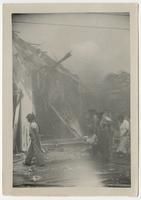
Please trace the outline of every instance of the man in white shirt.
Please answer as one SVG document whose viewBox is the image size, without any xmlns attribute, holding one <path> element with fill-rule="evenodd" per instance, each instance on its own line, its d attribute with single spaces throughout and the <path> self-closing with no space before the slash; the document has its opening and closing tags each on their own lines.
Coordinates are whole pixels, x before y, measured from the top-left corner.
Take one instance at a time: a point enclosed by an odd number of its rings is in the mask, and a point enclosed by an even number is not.
<svg viewBox="0 0 141 200">
<path fill-rule="evenodd" d="M 44 165 L 45 164 L 44 157 L 42 151 L 40 140 L 39 133 L 39 127 L 35 119 L 35 118 L 34 114 L 28 114 L 27 117 L 26 117 L 28 121 L 30 126 L 29 133 L 31 139 L 31 143 L 29 148 L 27 154 L 25 161 L 26 166 L 27 165 L 31 165 L 31 163 L 34 156 L 36 159 L 36 164 L 40 166 Z"/>
<path fill-rule="evenodd" d="M 117 149 L 117 153 L 121 153 L 126 154 L 128 153 L 129 145 L 129 124 L 128 120 L 124 117 L 121 117 L 120 124 L 120 140 L 119 145 Z"/>
</svg>

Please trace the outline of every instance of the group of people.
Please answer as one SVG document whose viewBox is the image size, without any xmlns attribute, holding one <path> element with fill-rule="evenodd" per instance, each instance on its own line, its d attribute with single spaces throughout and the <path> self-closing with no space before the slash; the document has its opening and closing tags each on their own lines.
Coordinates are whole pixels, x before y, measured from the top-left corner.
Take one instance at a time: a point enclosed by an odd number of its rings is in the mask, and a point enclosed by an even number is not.
<svg viewBox="0 0 141 200">
<path fill-rule="evenodd" d="M 96 154 L 96 153 L 100 152 L 103 158 L 103 160 L 107 161 L 111 159 L 114 150 L 119 156 L 121 156 L 128 155 L 129 151 L 129 121 L 126 116 L 120 116 L 116 119 L 114 118 L 113 120 L 112 114 L 109 112 L 105 112 L 99 113 L 95 110 L 91 109 L 93 110 L 89 110 L 89 112 L 87 120 L 87 128 L 88 136 L 86 140 L 90 145 L 92 152 L 92 153 Z M 119 140 L 116 149 L 113 149 L 115 129 L 119 133 L 118 135 Z"/>
<path fill-rule="evenodd" d="M 113 143 L 115 124 L 112 116 L 110 112 L 99 113 L 95 110 L 89 110 L 88 120 L 87 124 L 88 130 L 88 135 L 86 138 L 87 143 L 89 144 L 93 153 L 95 154 L 98 152 L 100 152 L 102 156 L 104 161 L 108 161 L 111 157 L 113 152 Z M 43 153 L 44 153 L 44 150 L 42 149 L 40 141 L 39 126 L 33 113 L 29 113 L 26 117 L 29 123 L 29 133 L 31 141 L 26 157 L 24 164 L 27 165 L 31 165 L 33 161 L 33 158 L 35 158 L 36 165 L 42 166 L 45 165 L 45 161 Z M 121 156 L 126 155 L 129 153 L 129 128 L 130 130 L 129 124 L 129 120 L 124 116 L 119 116 L 117 122 L 116 120 L 116 124 L 118 124 L 119 140 L 118 145 L 115 152 Z"/>
</svg>

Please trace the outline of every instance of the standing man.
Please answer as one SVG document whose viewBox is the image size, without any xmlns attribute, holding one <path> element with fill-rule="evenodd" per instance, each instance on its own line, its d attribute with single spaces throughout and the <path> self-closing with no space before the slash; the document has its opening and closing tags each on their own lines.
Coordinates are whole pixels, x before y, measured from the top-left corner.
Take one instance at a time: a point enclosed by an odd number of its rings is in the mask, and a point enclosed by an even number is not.
<svg viewBox="0 0 141 200">
<path fill-rule="evenodd" d="M 89 122 L 88 126 L 89 130 L 88 128 L 89 132 L 89 136 L 86 141 L 87 141 L 87 142 L 90 146 L 91 153 L 94 155 L 96 155 L 96 154 L 98 150 L 98 145 L 97 147 L 98 143 L 98 139 L 97 135 L 98 129 L 98 118 L 96 110 L 92 109 L 90 110 L 89 111 Z"/>
<path fill-rule="evenodd" d="M 120 140 L 119 145 L 117 149 L 117 153 L 119 153 L 125 155 L 128 153 L 129 147 L 129 123 L 126 117 L 120 116 L 119 120 L 120 122 Z"/>
<path fill-rule="evenodd" d="M 91 108 L 89 111 L 88 109 L 87 122 L 87 129 L 88 135 L 87 133 L 88 137 L 91 137 L 93 134 L 93 112 Z"/>
<path fill-rule="evenodd" d="M 109 161 L 111 157 L 112 145 L 111 127 L 112 119 L 108 116 L 107 115 L 106 111 L 105 114 L 104 112 L 101 118 L 100 124 L 99 135 L 99 149 L 102 155 L 104 161 Z"/>
<path fill-rule="evenodd" d="M 25 160 L 25 165 L 31 165 L 31 163 L 34 156 L 36 159 L 36 164 L 39 166 L 41 166 L 45 164 L 43 155 L 42 151 L 41 146 L 39 135 L 39 127 L 36 121 L 34 114 L 28 114 L 27 117 L 26 117 L 30 125 L 29 129 L 29 133 L 31 141 L 31 143 L 27 153 L 27 156 Z"/>
<path fill-rule="evenodd" d="M 93 121 L 92 119 L 93 123 L 93 134 L 96 134 L 97 136 L 98 126 L 98 120 L 99 120 L 97 115 L 97 111 L 95 109 L 93 112 Z"/>
</svg>

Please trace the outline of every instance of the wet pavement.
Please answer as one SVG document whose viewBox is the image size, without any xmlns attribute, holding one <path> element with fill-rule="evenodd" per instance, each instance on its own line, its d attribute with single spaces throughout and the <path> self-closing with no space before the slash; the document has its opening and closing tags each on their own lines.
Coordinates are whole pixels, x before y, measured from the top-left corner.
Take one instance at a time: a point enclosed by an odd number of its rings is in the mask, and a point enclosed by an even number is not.
<svg viewBox="0 0 141 200">
<path fill-rule="evenodd" d="M 75 144 L 60 145 L 56 144 L 50 145 L 44 145 L 44 149 L 46 149 L 44 156 L 46 161 L 46 165 L 42 167 L 37 167 L 33 162 L 33 166 L 27 166 L 23 165 L 25 155 L 23 153 L 15 155 L 14 154 L 13 186 L 16 187 L 33 187 L 31 186 L 38 187 L 56 187 L 54 186 L 61 187 L 79 186 L 110 187 L 130 187 L 130 161 L 129 156 L 125 156 L 121 157 L 113 152 L 111 159 L 107 162 L 103 162 L 101 155 L 97 154 L 96 156 L 92 156 L 88 150 L 87 145 L 83 144 Z"/>
</svg>

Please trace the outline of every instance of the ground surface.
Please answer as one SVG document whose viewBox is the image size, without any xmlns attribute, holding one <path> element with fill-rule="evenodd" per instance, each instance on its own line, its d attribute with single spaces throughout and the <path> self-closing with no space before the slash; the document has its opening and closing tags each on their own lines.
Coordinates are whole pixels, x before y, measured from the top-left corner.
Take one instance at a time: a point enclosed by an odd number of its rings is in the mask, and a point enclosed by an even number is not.
<svg viewBox="0 0 141 200">
<path fill-rule="evenodd" d="M 120 157 L 113 153 L 110 162 L 103 162 L 100 154 L 94 157 L 87 151 L 87 145 L 80 143 L 73 144 L 73 142 L 68 144 L 62 143 L 63 144 L 53 143 L 48 144 L 47 146 L 45 142 L 43 143 L 44 149 L 48 149 L 44 154 L 46 161 L 46 165 L 43 167 L 37 167 L 33 164 L 32 166 L 23 166 L 24 158 L 24 154 L 18 154 L 14 156 L 14 165 L 13 180 L 13 184 L 15 187 L 44 186 L 49 186 L 47 187 L 56 186 L 60 187 L 65 186 L 90 186 L 99 187 L 103 186 L 110 187 L 130 187 L 130 161 L 128 156 Z"/>
</svg>

